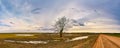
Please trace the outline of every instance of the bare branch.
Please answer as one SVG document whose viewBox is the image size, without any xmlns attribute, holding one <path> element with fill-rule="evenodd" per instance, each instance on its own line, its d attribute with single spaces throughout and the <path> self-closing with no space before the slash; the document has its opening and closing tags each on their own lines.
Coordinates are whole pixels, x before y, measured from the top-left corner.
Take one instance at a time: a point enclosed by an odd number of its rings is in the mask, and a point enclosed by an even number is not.
<svg viewBox="0 0 120 48">
<path fill-rule="evenodd" d="M 63 17 L 58 19 L 55 24 L 54 27 L 55 27 L 55 31 L 59 32 L 60 33 L 60 37 L 62 37 L 62 34 L 65 29 L 67 29 L 67 26 L 69 22 L 69 18 L 68 20 L 65 16 Z"/>
</svg>

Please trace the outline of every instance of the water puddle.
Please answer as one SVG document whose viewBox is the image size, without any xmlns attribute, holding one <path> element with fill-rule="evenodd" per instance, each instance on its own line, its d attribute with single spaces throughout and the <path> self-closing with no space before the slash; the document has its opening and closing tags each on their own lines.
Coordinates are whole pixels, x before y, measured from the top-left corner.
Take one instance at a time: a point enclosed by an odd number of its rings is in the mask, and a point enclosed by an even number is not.
<svg viewBox="0 0 120 48">
<path fill-rule="evenodd" d="M 32 34 L 16 34 L 16 36 L 35 36 Z"/>
<path fill-rule="evenodd" d="M 6 42 L 12 42 L 21 43 L 25 43 L 36 44 L 47 44 L 49 42 L 45 41 L 21 41 L 9 40 L 3 40 Z"/>
<path fill-rule="evenodd" d="M 89 37 L 87 36 L 81 36 L 83 37 L 79 36 L 81 37 L 76 37 L 65 41 L 67 42 L 79 40 L 86 39 Z"/>
</svg>

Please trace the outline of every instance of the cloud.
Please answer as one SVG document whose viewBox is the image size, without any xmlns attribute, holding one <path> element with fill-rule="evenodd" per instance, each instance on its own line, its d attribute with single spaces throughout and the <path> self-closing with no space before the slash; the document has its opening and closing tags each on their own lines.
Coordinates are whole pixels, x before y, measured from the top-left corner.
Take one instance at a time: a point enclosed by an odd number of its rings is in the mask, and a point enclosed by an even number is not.
<svg viewBox="0 0 120 48">
<path fill-rule="evenodd" d="M 87 31 L 85 30 L 92 31 L 98 31 L 99 28 L 102 31 L 110 31 L 110 30 L 115 31 L 119 31 L 120 27 L 119 24 L 119 20 L 115 18 L 117 17 L 117 16 L 113 14 L 106 9 L 108 5 L 106 4 L 108 3 L 112 3 L 108 0 L 103 1 L 93 0 L 89 1 L 89 0 L 59 0 L 55 1 L 57 0 L 49 1 L 50 0 L 43 1 L 39 0 L 41 1 L 36 0 L 32 1 L 34 0 L 22 0 L 16 1 L 18 0 L 11 1 L 7 1 L 7 2 L 3 0 L 1 0 L 0 3 L 0 4 L 2 11 L 0 11 L 1 12 L 3 13 L 0 17 L 2 17 L 2 19 L 0 19 L 0 23 L 1 21 L 2 23 L 0 27 L 1 29 L 0 31 L 12 32 L 13 31 L 17 32 L 18 31 L 37 31 L 37 32 L 41 31 L 45 31 L 52 30 L 55 20 L 57 20 L 57 18 L 59 18 L 63 16 L 65 16 L 73 20 L 74 20 L 73 23 L 73 27 L 68 30 L 72 31 L 70 30 L 79 32 L 82 31 Z M 13 8 L 9 9 L 8 9 L 8 6 Z M 5 2 L 8 4 L 9 4 L 11 5 L 6 5 Z M 105 4 L 105 8 L 103 8 L 104 6 Z M 114 6 L 113 4 L 112 6 Z M 9 26 L 11 27 L 8 27 Z M 113 27 L 113 30 L 112 29 Z"/>
<path fill-rule="evenodd" d="M 69 5 L 64 9 L 66 10 L 61 11 L 61 13 L 57 15 L 60 16 L 67 16 L 72 19 L 75 19 L 77 23 L 79 23 L 80 25 L 79 27 L 78 25 L 78 24 L 75 24 L 75 27 L 77 25 L 77 28 L 72 27 L 74 28 L 72 29 L 76 29 L 74 30 L 70 29 L 74 32 L 75 31 L 75 32 L 78 31 L 76 32 L 85 31 L 93 30 L 90 32 L 95 32 L 100 29 L 101 31 L 106 32 L 110 32 L 108 31 L 113 32 L 117 32 L 120 28 L 119 24 L 118 26 L 119 21 L 115 19 L 114 20 L 114 15 L 113 15 L 108 12 L 101 9 L 96 9 L 84 8 L 84 6 L 77 6 L 74 4 L 71 5 L 71 3 L 69 7 Z M 80 27 L 81 25 L 85 25 L 82 27 Z M 114 28 L 114 30 L 111 29 Z M 75 30 L 77 29 L 79 29 L 79 30 Z M 85 30 L 80 30 L 82 29 L 83 29 Z M 113 31 L 110 31 L 111 30 Z"/>
<path fill-rule="evenodd" d="M 39 14 L 41 9 L 42 8 L 37 8 L 35 9 L 34 9 L 30 12 L 34 14 Z"/>
</svg>

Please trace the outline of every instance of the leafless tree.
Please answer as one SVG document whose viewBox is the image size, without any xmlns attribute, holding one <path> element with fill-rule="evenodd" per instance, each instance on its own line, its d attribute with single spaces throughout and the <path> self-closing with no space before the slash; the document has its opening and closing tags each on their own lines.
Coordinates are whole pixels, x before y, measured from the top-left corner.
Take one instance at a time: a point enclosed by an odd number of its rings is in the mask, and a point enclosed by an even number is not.
<svg viewBox="0 0 120 48">
<path fill-rule="evenodd" d="M 55 32 L 56 30 L 59 34 L 61 38 L 63 35 L 62 35 L 64 30 L 66 30 L 68 26 L 69 20 L 69 19 L 64 16 L 65 17 L 58 18 L 58 19 L 55 23 L 54 28 L 55 26 Z"/>
</svg>

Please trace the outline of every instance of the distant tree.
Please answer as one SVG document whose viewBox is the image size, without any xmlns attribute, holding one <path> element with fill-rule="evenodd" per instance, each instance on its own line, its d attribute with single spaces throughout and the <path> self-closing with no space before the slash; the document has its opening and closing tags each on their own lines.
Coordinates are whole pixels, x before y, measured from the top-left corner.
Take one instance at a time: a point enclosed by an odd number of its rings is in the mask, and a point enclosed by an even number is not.
<svg viewBox="0 0 120 48">
<path fill-rule="evenodd" d="M 58 18 L 58 19 L 55 23 L 54 28 L 55 26 L 55 32 L 56 30 L 59 34 L 61 38 L 63 35 L 63 31 L 68 28 L 69 19 L 64 16 L 65 17 Z"/>
</svg>

